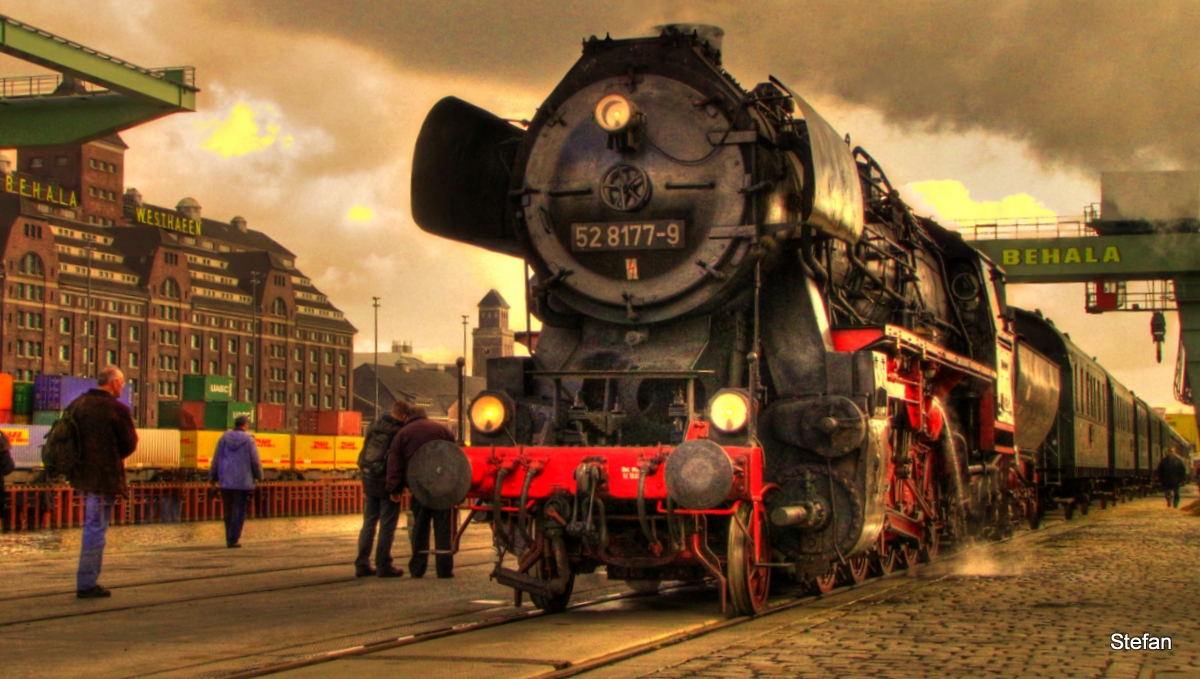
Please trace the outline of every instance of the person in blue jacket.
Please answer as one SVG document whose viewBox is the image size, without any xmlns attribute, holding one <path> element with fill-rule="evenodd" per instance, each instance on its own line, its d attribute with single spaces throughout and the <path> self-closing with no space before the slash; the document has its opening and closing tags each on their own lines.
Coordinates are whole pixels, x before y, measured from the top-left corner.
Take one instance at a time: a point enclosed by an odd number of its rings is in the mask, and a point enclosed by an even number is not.
<svg viewBox="0 0 1200 679">
<path fill-rule="evenodd" d="M 226 432 L 218 441 L 209 472 L 210 480 L 220 485 L 223 502 L 223 512 L 226 531 L 226 543 L 228 548 L 239 548 L 250 491 L 254 490 L 256 481 L 261 481 L 263 476 L 260 458 L 254 437 L 247 431 L 248 417 L 239 415 L 234 422 L 234 429 Z"/>
</svg>

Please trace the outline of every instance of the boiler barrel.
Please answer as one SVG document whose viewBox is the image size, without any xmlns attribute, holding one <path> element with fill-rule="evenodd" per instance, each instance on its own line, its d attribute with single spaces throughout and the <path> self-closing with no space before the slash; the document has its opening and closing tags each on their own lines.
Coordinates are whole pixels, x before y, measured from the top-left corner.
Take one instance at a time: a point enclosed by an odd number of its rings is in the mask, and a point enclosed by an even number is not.
<svg viewBox="0 0 1200 679">
<path fill-rule="evenodd" d="M 1020 449 L 1028 451 L 1036 450 L 1043 442 L 1054 423 L 1059 404 L 1061 388 L 1061 373 L 1058 365 L 1024 343 L 1018 343 L 1016 381 L 1014 393 L 1015 405 L 1016 442 Z"/>
</svg>

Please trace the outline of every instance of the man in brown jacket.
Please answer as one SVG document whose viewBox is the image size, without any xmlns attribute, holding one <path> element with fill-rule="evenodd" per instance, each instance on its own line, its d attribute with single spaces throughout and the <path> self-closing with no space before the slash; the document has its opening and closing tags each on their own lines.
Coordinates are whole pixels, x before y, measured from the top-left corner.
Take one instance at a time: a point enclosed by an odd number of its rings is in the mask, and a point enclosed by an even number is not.
<svg viewBox="0 0 1200 679">
<path fill-rule="evenodd" d="M 77 597 L 83 599 L 109 597 L 110 591 L 98 584 L 102 564 L 106 532 L 111 519 L 112 507 L 117 496 L 129 494 L 123 462 L 137 448 L 138 438 L 129 408 L 117 400 L 126 382 L 119 368 L 109 366 L 100 371 L 98 378 L 98 388 L 89 390 L 66 407 L 77 425 L 80 454 L 79 464 L 70 481 L 74 489 L 83 494 L 85 513 L 80 559 L 77 575 Z"/>
<path fill-rule="evenodd" d="M 405 425 L 393 439 L 388 454 L 386 488 L 394 502 L 399 502 L 405 485 L 405 473 L 408 463 L 416 452 L 426 443 L 437 440 L 454 441 L 454 437 L 446 426 L 428 419 L 424 408 L 399 401 L 404 405 L 393 411 Z M 422 578 L 427 569 L 431 522 L 433 526 L 436 549 L 440 553 L 436 555 L 436 570 L 438 578 L 453 578 L 453 555 L 449 553 L 451 546 L 451 530 L 452 510 L 434 510 L 424 506 L 415 498 L 410 498 L 414 522 L 410 529 L 410 537 L 412 553 L 409 564 L 411 578 Z"/>
</svg>

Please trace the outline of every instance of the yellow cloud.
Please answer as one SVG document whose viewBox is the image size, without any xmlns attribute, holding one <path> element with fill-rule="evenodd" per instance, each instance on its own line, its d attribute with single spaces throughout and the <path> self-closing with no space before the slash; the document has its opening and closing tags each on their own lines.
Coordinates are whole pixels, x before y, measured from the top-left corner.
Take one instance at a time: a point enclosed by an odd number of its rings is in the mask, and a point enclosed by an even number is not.
<svg viewBox="0 0 1200 679">
<path fill-rule="evenodd" d="M 372 220 L 376 213 L 371 209 L 362 205 L 356 204 L 349 211 L 347 216 L 351 221 L 360 222 L 367 222 Z"/>
<path fill-rule="evenodd" d="M 968 190 L 962 183 L 955 180 L 933 180 L 908 184 L 919 195 L 924 203 L 936 211 L 942 219 L 954 221 L 980 221 L 1021 218 L 1055 217 L 1056 213 L 1028 194 L 1023 193 L 1005 197 L 999 201 L 976 201 L 971 199 Z"/>
<path fill-rule="evenodd" d="M 202 148 L 228 158 L 232 156 L 240 156 L 265 149 L 273 144 L 281 131 L 281 127 L 277 120 L 279 113 L 270 106 L 265 107 L 265 113 L 269 119 L 265 121 L 266 134 L 260 136 L 259 123 L 255 120 L 261 112 L 239 101 L 231 110 L 225 121 L 211 121 L 202 125 L 202 129 L 215 128 L 202 143 Z M 289 147 L 293 138 L 289 135 L 283 139 L 283 146 Z"/>
</svg>

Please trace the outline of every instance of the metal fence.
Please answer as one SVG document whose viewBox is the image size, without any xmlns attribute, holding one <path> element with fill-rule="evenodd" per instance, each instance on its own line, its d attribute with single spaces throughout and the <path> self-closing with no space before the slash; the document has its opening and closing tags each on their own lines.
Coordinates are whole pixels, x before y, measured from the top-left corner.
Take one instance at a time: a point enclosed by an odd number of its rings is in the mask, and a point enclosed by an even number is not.
<svg viewBox="0 0 1200 679">
<path fill-rule="evenodd" d="M 114 525 L 205 521 L 222 519 L 223 506 L 219 488 L 204 483 L 146 483 L 131 485 L 129 497 L 118 499 L 114 506 L 112 521 Z M 267 482 L 260 484 L 252 494 L 248 512 L 250 518 L 315 516 L 360 513 L 363 509 L 364 500 L 361 481 L 334 480 L 330 481 L 311 481 Z M 80 527 L 83 522 L 83 497 L 67 485 L 42 486 L 20 485 L 6 488 L 7 512 L 0 519 L 0 523 L 6 530 L 34 530 Z M 409 511 L 409 496 L 406 490 L 401 502 L 402 510 Z"/>
</svg>

